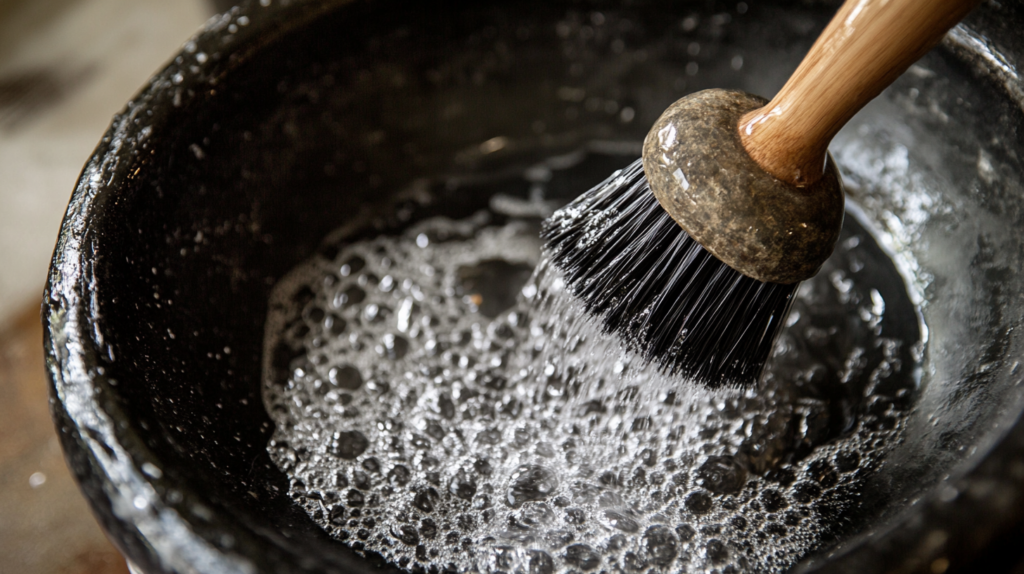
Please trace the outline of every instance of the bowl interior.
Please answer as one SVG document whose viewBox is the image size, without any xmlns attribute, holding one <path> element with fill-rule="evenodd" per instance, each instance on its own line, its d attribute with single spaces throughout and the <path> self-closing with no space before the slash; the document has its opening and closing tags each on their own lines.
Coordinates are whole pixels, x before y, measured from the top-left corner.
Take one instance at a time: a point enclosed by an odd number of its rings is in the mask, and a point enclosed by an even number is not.
<svg viewBox="0 0 1024 574">
<path fill-rule="evenodd" d="M 346 226 L 348 239 L 394 230 L 435 214 L 462 217 L 487 207 L 490 198 L 478 188 L 487 175 L 518 173 L 541 159 L 570 153 L 585 166 L 548 187 L 548 198 L 565 201 L 593 185 L 636 155 L 647 128 L 673 100 L 695 90 L 722 86 L 770 96 L 779 88 L 835 9 L 821 4 L 647 3 L 403 3 L 386 1 L 340 3 L 308 23 L 310 10 L 289 12 L 301 26 L 275 36 L 257 6 L 233 14 L 225 25 L 238 26 L 241 18 L 272 40 L 216 50 L 222 29 L 187 47 L 163 77 L 170 81 L 159 97 L 143 94 L 131 110 L 123 141 L 105 141 L 107 153 L 83 177 L 106 170 L 117 177 L 68 218 L 82 221 L 89 282 L 79 277 L 80 296 L 88 301 L 88 328 L 82 328 L 97 398 L 118 423 L 111 431 L 93 431 L 65 405 L 57 417 L 78 427 L 80 436 L 127 454 L 155 493 L 154 504 L 176 511 L 213 549 L 247 556 L 260 569 L 320 571 L 361 569 L 367 561 L 328 536 L 287 496 L 288 480 L 272 463 L 265 448 L 273 429 L 260 395 L 264 326 L 270 289 L 290 268 L 321 250 L 328 232 Z M 832 145 L 852 202 L 902 270 L 922 328 L 919 381 L 905 439 L 873 478 L 856 520 L 835 537 L 879 533 L 944 480 L 970 470 L 1020 414 L 1019 336 L 1024 248 L 1018 230 L 1023 218 L 1021 109 L 1000 87 L 951 52 L 934 50 L 851 122 Z M 109 531 L 126 529 L 103 482 L 105 470 L 77 471 Z M 123 542 L 146 571 L 168 569 L 158 544 Z M 530 182 L 511 178 L 503 193 L 527 198 Z M 132 527 L 123 540 L 146 539 L 144 529 Z M 211 76 L 202 71 L 218 61 L 223 73 Z M 50 312 L 68 304 L 55 297 Z"/>
</svg>

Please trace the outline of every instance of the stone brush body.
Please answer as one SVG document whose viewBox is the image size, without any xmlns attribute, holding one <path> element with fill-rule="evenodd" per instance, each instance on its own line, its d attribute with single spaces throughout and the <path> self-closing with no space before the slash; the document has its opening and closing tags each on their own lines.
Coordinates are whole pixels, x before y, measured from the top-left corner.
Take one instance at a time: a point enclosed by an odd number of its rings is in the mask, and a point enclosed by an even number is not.
<svg viewBox="0 0 1024 574">
<path fill-rule="evenodd" d="M 710 387 L 751 385 L 758 380 L 800 281 L 813 276 L 831 253 L 841 230 L 845 197 L 837 169 L 826 149 L 832 138 L 849 119 L 941 39 L 942 35 L 977 4 L 977 0 L 846 0 L 779 94 L 770 101 L 737 91 L 704 90 L 677 101 L 660 116 L 644 141 L 643 158 L 586 193 L 545 221 L 543 234 L 551 261 L 564 273 L 569 289 L 609 332 L 619 333 L 626 345 L 661 367 Z"/>
</svg>

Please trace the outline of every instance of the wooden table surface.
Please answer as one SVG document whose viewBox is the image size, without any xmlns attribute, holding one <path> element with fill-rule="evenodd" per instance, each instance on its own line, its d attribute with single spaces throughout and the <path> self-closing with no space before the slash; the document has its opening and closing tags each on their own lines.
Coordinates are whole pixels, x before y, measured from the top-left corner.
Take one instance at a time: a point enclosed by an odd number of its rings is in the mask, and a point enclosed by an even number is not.
<svg viewBox="0 0 1024 574">
<path fill-rule="evenodd" d="M 44 368 L 41 325 L 38 305 L 31 305 L 0 330 L 0 574 L 128 574 L 125 561 L 101 531 L 65 464 L 48 408 L 48 385 Z"/>
</svg>

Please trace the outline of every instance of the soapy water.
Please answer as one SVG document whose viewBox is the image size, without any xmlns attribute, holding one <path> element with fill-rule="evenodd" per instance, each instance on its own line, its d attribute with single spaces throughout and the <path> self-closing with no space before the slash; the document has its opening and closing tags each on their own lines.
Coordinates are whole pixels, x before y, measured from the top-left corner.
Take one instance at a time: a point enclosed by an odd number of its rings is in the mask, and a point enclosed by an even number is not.
<svg viewBox="0 0 1024 574">
<path fill-rule="evenodd" d="M 759 387 L 710 391 L 645 364 L 604 333 L 577 307 L 557 271 L 543 260 L 538 234 L 540 215 L 520 206 L 512 217 L 484 211 L 459 222 L 440 217 L 419 222 L 398 235 L 386 235 L 345 245 L 330 259 L 318 255 L 293 270 L 274 290 L 267 322 L 264 403 L 277 427 L 268 447 L 274 463 L 290 477 L 290 496 L 331 535 L 360 551 L 376 553 L 409 570 L 500 572 L 780 572 L 849 531 L 871 506 L 870 478 L 900 436 L 915 390 L 921 352 L 916 317 L 899 276 L 869 233 L 849 216 L 835 254 L 816 277 L 803 283 Z"/>
</svg>

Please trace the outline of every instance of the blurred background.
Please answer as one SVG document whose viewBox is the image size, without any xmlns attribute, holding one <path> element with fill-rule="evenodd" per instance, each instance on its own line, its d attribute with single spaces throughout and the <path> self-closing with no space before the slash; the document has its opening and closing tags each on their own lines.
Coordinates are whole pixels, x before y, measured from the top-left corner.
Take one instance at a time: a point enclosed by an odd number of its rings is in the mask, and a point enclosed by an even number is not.
<svg viewBox="0 0 1024 574">
<path fill-rule="evenodd" d="M 232 6 L 234 0 L 0 0 L 0 574 L 99 574 L 128 572 L 123 560 L 102 534 L 67 470 L 49 417 L 39 314 L 40 297 L 61 220 L 80 171 L 114 115 L 209 17 Z"/>
</svg>

